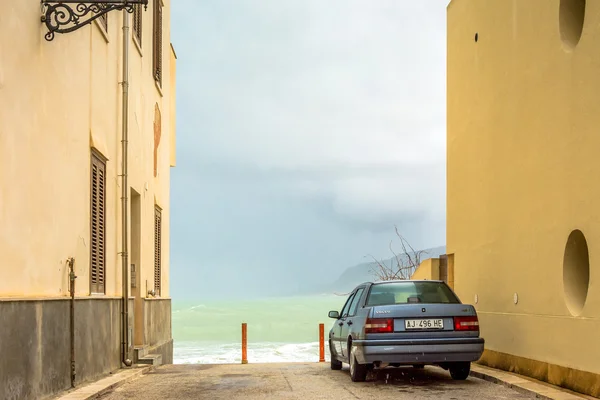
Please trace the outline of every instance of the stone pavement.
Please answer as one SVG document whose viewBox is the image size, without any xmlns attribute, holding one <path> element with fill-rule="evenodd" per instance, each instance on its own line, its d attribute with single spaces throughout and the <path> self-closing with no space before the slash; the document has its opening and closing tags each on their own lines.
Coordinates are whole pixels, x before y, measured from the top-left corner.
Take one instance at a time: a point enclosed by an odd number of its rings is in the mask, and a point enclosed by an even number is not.
<svg viewBox="0 0 600 400">
<path fill-rule="evenodd" d="M 102 395 L 102 400 L 117 400 L 124 399 L 137 400 L 191 399 L 229 400 L 240 399 L 250 400 L 267 399 L 281 400 L 344 399 L 376 399 L 380 400 L 395 399 L 435 399 L 439 400 L 478 399 L 532 399 L 534 395 L 472 377 L 465 381 L 452 381 L 448 372 L 436 367 L 428 367 L 422 370 L 417 370 L 410 367 L 382 370 L 369 376 L 368 381 L 363 383 L 355 383 L 350 380 L 347 368 L 341 371 L 332 371 L 327 363 L 306 363 L 282 364 L 189 365 L 168 365 L 159 367 L 137 378 Z"/>
</svg>

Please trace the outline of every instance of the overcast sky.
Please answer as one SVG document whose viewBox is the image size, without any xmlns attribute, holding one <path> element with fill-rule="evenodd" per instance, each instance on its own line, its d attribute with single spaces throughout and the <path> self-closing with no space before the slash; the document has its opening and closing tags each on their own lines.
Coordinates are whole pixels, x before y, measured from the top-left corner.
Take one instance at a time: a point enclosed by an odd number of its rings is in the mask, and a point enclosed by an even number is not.
<svg viewBox="0 0 600 400">
<path fill-rule="evenodd" d="M 172 170 L 171 291 L 174 298 L 199 298 L 281 292 L 309 286 L 314 281 L 335 280 L 345 268 L 364 261 L 367 254 L 388 258 L 388 242 L 394 238 L 394 224 L 417 249 L 445 245 L 445 96 L 446 0 L 409 1 L 399 0 L 173 0 L 172 5 L 172 40 L 178 56 L 177 97 L 177 167 Z"/>
</svg>

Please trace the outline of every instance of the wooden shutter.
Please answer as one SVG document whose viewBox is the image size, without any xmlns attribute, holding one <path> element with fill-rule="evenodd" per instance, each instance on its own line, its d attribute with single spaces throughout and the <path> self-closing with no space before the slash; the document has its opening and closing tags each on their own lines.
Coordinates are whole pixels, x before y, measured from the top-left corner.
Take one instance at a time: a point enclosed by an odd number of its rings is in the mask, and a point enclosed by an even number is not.
<svg viewBox="0 0 600 400">
<path fill-rule="evenodd" d="M 161 259 L 162 225 L 162 217 L 161 210 L 157 205 L 155 208 L 155 244 L 154 251 L 155 255 L 154 268 L 154 289 L 158 297 L 161 293 Z"/>
<path fill-rule="evenodd" d="M 91 228 L 90 253 L 90 289 L 92 293 L 105 293 L 105 203 L 106 197 L 105 193 L 106 183 L 106 166 L 105 162 L 99 155 L 92 151 L 91 164 L 91 205 L 90 222 Z"/>
<path fill-rule="evenodd" d="M 133 23 L 133 30 L 134 36 L 141 48 L 142 44 L 142 5 L 140 4 L 136 4 L 135 6 L 134 4 Z"/>
<path fill-rule="evenodd" d="M 162 0 L 154 0 L 154 11 L 153 54 L 153 72 L 154 78 L 162 87 L 162 49 L 163 45 L 162 40 Z"/>
</svg>

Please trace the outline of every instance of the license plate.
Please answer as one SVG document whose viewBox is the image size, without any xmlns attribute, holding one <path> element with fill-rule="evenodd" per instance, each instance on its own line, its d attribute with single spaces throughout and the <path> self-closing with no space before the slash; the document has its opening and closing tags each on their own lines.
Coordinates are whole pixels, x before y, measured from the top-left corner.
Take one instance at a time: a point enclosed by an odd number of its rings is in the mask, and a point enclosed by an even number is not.
<svg viewBox="0 0 600 400">
<path fill-rule="evenodd" d="M 405 320 L 405 330 L 413 330 L 434 329 L 444 329 L 443 319 L 412 319 L 410 320 Z"/>
</svg>

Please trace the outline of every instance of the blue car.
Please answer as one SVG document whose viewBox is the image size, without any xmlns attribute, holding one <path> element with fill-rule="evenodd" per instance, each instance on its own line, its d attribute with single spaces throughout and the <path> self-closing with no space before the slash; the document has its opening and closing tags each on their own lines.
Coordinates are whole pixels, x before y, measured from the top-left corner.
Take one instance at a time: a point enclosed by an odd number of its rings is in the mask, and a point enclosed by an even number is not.
<svg viewBox="0 0 600 400">
<path fill-rule="evenodd" d="M 365 381 L 368 371 L 375 368 L 395 367 L 407 365 L 422 369 L 425 365 L 437 365 L 449 371 L 454 380 L 465 380 L 469 376 L 471 363 L 480 359 L 484 349 L 484 339 L 480 337 L 478 316 L 473 305 L 462 304 L 458 297 L 445 282 L 428 280 L 420 281 L 402 280 L 398 281 L 366 282 L 356 287 L 349 296 L 341 312 L 331 310 L 328 316 L 336 320 L 329 333 L 329 343 L 331 355 L 331 369 L 340 371 L 343 362 L 349 364 L 352 382 Z"/>
</svg>

